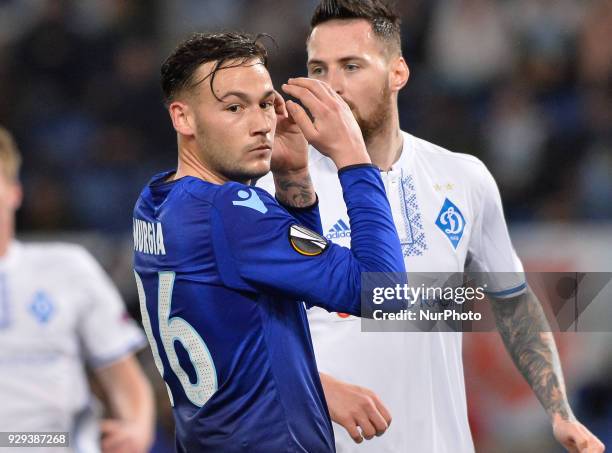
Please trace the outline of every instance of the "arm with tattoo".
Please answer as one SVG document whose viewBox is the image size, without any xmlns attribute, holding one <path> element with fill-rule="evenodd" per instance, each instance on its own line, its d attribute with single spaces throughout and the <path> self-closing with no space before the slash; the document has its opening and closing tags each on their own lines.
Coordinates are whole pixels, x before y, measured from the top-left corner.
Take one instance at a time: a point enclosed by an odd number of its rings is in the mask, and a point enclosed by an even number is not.
<svg viewBox="0 0 612 453">
<path fill-rule="evenodd" d="M 531 290 L 511 300 L 492 300 L 492 306 L 497 326 L 506 348 L 515 364 L 530 386 L 552 420 L 557 413 L 563 420 L 569 420 L 574 418 L 568 402 L 558 353 L 553 335 L 540 303 Z"/>
<path fill-rule="evenodd" d="M 555 438 L 568 452 L 591 453 L 602 453 L 605 449 L 603 443 L 575 418 L 568 401 L 558 353 L 553 335 L 540 303 L 530 289 L 525 294 L 509 300 L 492 300 L 492 307 L 498 329 L 505 345 L 515 364 L 530 386 L 550 417 Z"/>
<path fill-rule="evenodd" d="M 316 201 L 316 195 L 307 167 L 305 170 L 294 172 L 273 172 L 275 187 L 275 191 L 277 200 L 284 205 L 297 208 L 302 208 L 312 206 Z"/>
</svg>

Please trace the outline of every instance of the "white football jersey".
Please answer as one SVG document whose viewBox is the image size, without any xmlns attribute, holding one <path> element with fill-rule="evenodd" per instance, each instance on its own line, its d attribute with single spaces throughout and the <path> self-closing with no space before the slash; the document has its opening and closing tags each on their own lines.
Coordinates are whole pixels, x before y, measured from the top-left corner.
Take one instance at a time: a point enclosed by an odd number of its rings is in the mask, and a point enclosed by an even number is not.
<svg viewBox="0 0 612 453">
<path fill-rule="evenodd" d="M 462 361 L 462 334 L 453 332 L 361 332 L 360 319 L 314 307 L 307 311 L 319 370 L 340 379 L 369 388 L 377 393 L 390 410 L 393 418 L 390 428 L 383 436 L 356 445 L 341 426 L 334 424 L 337 452 L 358 452 L 465 453 L 474 451 L 468 420 Z M 477 272 L 512 272 L 499 281 L 488 281 L 488 291 L 502 297 L 515 296 L 525 291 L 523 268 L 514 250 L 508 233 L 498 189 L 492 176 L 482 162 L 473 156 L 451 152 L 404 132 L 403 152 L 391 171 L 381 173 L 400 239 L 410 282 L 410 272 L 462 272 L 467 269 Z M 345 246 L 350 246 L 350 225 L 335 166 L 330 159 L 311 148 L 309 166 L 314 185 L 317 190 L 324 234 L 328 239 Z M 275 188 L 270 174 L 257 183 L 272 192 Z"/>
<path fill-rule="evenodd" d="M 95 369 L 107 366 L 144 346 L 147 342 L 141 331 L 127 314 L 122 300 L 110 279 L 89 253 L 79 246 L 67 244 L 23 244 L 13 240 L 6 255 L 0 259 L 0 431 L 70 431 L 70 449 L 60 451 L 100 452 L 98 424 L 92 406 L 92 401 L 85 370 L 85 361 Z M 29 448 L 31 452 L 58 451 L 58 448 Z"/>
</svg>

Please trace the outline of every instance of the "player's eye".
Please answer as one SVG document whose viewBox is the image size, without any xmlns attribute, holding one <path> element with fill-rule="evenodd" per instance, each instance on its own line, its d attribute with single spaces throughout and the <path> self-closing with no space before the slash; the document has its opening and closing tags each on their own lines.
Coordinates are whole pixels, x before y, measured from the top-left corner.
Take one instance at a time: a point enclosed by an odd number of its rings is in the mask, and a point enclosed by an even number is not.
<svg viewBox="0 0 612 453">
<path fill-rule="evenodd" d="M 237 113 L 241 111 L 242 110 L 242 106 L 237 104 L 235 104 L 228 106 L 227 109 L 225 109 L 233 113 Z"/>
<path fill-rule="evenodd" d="M 319 67 L 315 67 L 311 69 L 310 73 L 314 76 L 319 76 L 323 74 L 323 68 Z"/>
<path fill-rule="evenodd" d="M 275 106 L 273 101 L 265 101 L 260 104 L 260 108 L 267 110 Z"/>
<path fill-rule="evenodd" d="M 352 63 L 345 65 L 345 69 L 349 72 L 353 72 L 359 69 L 359 66 L 356 64 L 350 64 Z"/>
</svg>

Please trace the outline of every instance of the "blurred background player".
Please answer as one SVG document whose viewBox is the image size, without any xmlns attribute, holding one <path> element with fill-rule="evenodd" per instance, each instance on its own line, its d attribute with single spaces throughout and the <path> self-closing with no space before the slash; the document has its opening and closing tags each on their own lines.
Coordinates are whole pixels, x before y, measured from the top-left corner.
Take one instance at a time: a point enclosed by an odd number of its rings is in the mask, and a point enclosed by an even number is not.
<svg viewBox="0 0 612 453">
<path fill-rule="evenodd" d="M 0 426 L 3 431 L 70 431 L 70 452 L 146 453 L 151 445 L 154 415 L 151 388 L 134 355 L 146 342 L 141 331 L 131 320 L 115 287 L 96 261 L 82 247 L 64 243 L 22 243 L 14 238 L 14 218 L 21 201 L 21 189 L 18 178 L 21 157 L 10 133 L 0 126 Z M 91 367 L 109 405 L 108 418 L 101 421 L 88 385 L 86 364 Z M 31 451 L 48 451 L 32 447 Z"/>
<path fill-rule="evenodd" d="M 500 197 L 495 181 L 482 162 L 471 156 L 453 153 L 400 130 L 397 95 L 409 79 L 409 69 L 401 54 L 400 17 L 383 0 L 323 0 L 316 8 L 311 21 L 312 30 L 307 42 L 309 77 L 327 82 L 349 105 L 361 128 L 372 162 L 380 168 L 400 238 L 408 272 L 506 272 L 504 281 L 486 282 L 496 320 L 507 350 L 550 417 L 555 437 L 570 451 L 603 451 L 602 443 L 576 420 L 569 405 L 554 339 L 539 303 L 524 281 L 523 268 L 509 238 Z M 308 313 L 319 368 L 332 419 L 342 424 L 347 430 L 335 429 L 338 451 L 449 452 L 474 452 L 468 419 L 462 361 L 462 334 L 449 332 L 365 333 L 358 319 L 344 314 L 331 314 L 313 307 Z M 323 226 L 327 238 L 349 247 L 351 233 L 342 196 L 334 177 L 336 170 L 333 163 L 313 149 L 310 158 L 310 169 L 315 186 L 321 188 L 320 208 Z M 358 389 L 339 382 L 336 378 L 371 389 L 389 406 L 394 421 L 391 429 L 383 436 L 357 448 L 353 441 L 360 442 L 362 435 L 370 440 L 377 432 L 368 415 L 372 410 L 369 390 L 359 399 Z M 270 188 L 269 178 L 261 183 Z M 456 226 L 451 235 L 448 225 Z"/>
</svg>

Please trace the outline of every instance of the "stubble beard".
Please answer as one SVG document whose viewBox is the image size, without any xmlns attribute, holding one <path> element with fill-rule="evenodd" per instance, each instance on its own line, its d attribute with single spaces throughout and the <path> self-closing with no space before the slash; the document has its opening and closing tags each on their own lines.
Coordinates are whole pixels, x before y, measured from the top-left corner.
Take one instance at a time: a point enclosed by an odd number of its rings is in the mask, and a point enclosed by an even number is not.
<svg viewBox="0 0 612 453">
<path fill-rule="evenodd" d="M 238 182 L 245 184 L 251 181 L 259 179 L 267 174 L 270 170 L 262 171 L 249 171 L 242 168 L 237 168 L 233 169 L 229 169 L 225 172 L 224 176 L 230 180 Z"/>
<path fill-rule="evenodd" d="M 222 174 L 226 178 L 232 181 L 243 183 L 258 179 L 266 175 L 269 171 L 269 165 L 267 170 L 252 170 L 247 168 L 239 162 L 231 161 L 228 159 L 213 159 L 215 160 L 214 164 L 218 172 Z"/>
<path fill-rule="evenodd" d="M 363 137 L 366 144 L 367 145 L 371 139 L 384 129 L 391 118 L 392 114 L 392 108 L 389 100 L 391 96 L 390 88 L 386 83 L 381 92 L 378 103 L 374 107 L 371 114 L 364 118 L 352 105 L 353 114 L 362 132 Z"/>
<path fill-rule="evenodd" d="M 203 154 L 207 163 L 211 170 L 229 180 L 242 183 L 247 183 L 253 180 L 258 179 L 266 175 L 270 170 L 269 164 L 265 170 L 251 170 L 239 160 L 231 158 L 225 150 L 220 147 L 216 146 L 211 143 L 207 143 L 204 138 Z M 247 152 L 242 152 L 238 155 L 242 158 L 247 157 Z"/>
</svg>

